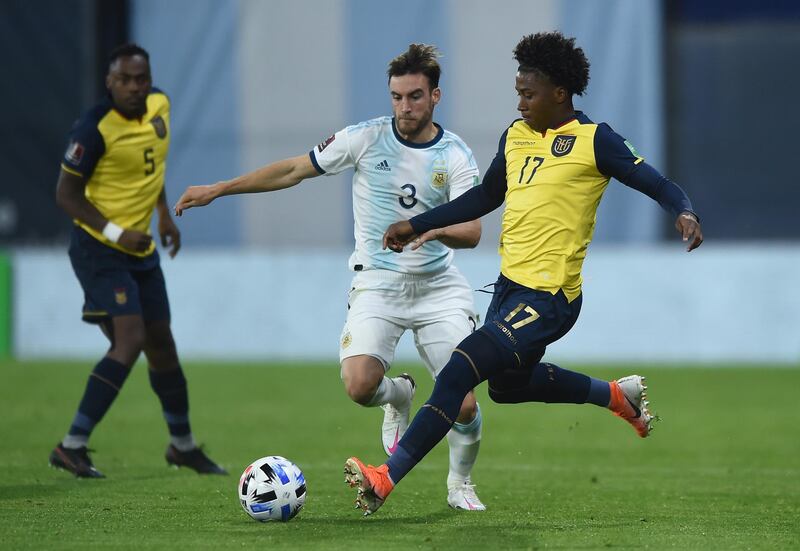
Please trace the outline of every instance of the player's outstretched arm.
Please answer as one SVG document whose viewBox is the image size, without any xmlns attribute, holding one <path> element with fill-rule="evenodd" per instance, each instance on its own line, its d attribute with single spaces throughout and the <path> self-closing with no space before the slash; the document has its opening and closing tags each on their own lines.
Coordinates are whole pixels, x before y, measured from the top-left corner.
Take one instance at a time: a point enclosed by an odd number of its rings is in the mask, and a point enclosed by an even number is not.
<svg viewBox="0 0 800 551">
<path fill-rule="evenodd" d="M 384 234 L 383 243 L 383 249 L 388 248 L 395 252 L 402 252 L 404 246 L 416 238 L 439 228 L 460 232 L 465 227 L 459 225 L 477 223 L 477 225 L 467 226 L 471 231 L 478 230 L 477 240 L 480 236 L 479 218 L 497 208 L 504 202 L 505 182 L 504 176 L 500 181 L 500 185 L 487 173 L 482 184 L 471 189 L 457 198 L 419 215 L 414 216 L 411 220 L 399 222 L 391 225 Z M 444 237 L 453 236 L 460 240 L 464 235 L 452 234 L 448 235 L 446 231 Z M 431 238 L 438 234 L 432 233 Z M 413 248 L 418 248 L 420 243 Z"/>
<path fill-rule="evenodd" d="M 482 228 L 480 220 L 473 220 L 473 221 L 461 223 L 441 228 L 432 229 L 418 236 L 411 244 L 411 250 L 415 250 L 421 247 L 425 242 L 437 240 L 449 247 L 454 249 L 473 248 L 477 246 L 480 240 L 482 232 Z"/>
<path fill-rule="evenodd" d="M 688 242 L 687 249 L 688 253 L 700 246 L 703 241 L 702 229 L 698 218 L 691 212 L 683 212 L 676 218 L 675 226 L 679 233 L 681 233 L 683 241 Z"/>
<path fill-rule="evenodd" d="M 254 193 L 275 191 L 293 186 L 308 178 L 320 175 L 312 163 L 310 157 L 306 154 L 272 163 L 247 174 L 238 177 L 231 180 L 218 182 L 214 184 L 188 187 L 178 200 L 174 208 L 176 216 L 181 216 L 184 210 L 207 205 L 217 198 L 223 196 L 246 193 Z"/>
</svg>

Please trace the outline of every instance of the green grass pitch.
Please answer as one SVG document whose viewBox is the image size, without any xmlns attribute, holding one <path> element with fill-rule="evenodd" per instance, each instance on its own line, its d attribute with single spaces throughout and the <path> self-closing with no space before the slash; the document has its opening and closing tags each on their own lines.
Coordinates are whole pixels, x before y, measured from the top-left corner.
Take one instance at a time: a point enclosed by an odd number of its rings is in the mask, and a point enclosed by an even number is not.
<svg viewBox="0 0 800 551">
<path fill-rule="evenodd" d="M 592 549 L 603 548 L 694 549 L 798 549 L 800 541 L 800 368 L 675 368 L 651 366 L 600 367 L 570 366 L 605 379 L 637 372 L 648 377 L 652 407 L 663 419 L 649 439 L 638 439 L 631 426 L 592 405 L 496 405 L 487 398 L 485 384 L 477 390 L 484 417 L 484 437 L 474 478 L 487 512 L 452 511 L 446 504 L 447 443 L 440 444 L 399 486 L 378 514 L 364 518 L 353 508 L 354 492 L 343 483 L 342 462 L 353 453 L 374 464 L 384 459 L 379 437 L 381 410 L 356 407 L 344 396 L 336 364 L 186 364 L 194 433 L 212 457 L 231 471 L 230 477 L 203 478 L 189 471 L 168 469 L 162 456 L 168 439 L 156 397 L 150 391 L 143 365 L 138 365 L 106 419 L 96 429 L 91 445 L 96 466 L 109 477 L 105 480 L 79 480 L 47 466 L 48 453 L 68 427 L 91 365 L 87 363 L 0 362 L 0 444 L 0 546 L 4 549 L 93 548 L 168 549 Z M 309 491 L 304 511 L 289 523 L 256 523 L 241 510 L 235 492 L 240 472 L 253 459 L 270 454 L 284 455 L 304 469 Z M 422 367 L 397 365 L 392 374 L 407 368 L 419 382 L 415 408 L 425 401 L 433 385 Z"/>
</svg>

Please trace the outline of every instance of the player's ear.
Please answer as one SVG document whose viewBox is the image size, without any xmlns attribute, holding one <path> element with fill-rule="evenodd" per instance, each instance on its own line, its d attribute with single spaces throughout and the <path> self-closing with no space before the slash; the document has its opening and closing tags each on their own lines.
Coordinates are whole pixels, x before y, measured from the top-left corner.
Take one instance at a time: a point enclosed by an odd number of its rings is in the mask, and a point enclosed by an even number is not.
<svg viewBox="0 0 800 551">
<path fill-rule="evenodd" d="M 441 98 L 441 88 L 437 87 L 432 90 L 431 95 L 434 105 L 438 104 Z"/>
<path fill-rule="evenodd" d="M 559 104 L 563 103 L 568 100 L 570 96 L 566 89 L 562 86 L 555 87 L 553 92 L 555 100 Z"/>
<path fill-rule="evenodd" d="M 106 89 L 110 92 L 111 88 L 111 76 L 110 71 L 106 76 L 105 81 L 105 85 Z"/>
</svg>

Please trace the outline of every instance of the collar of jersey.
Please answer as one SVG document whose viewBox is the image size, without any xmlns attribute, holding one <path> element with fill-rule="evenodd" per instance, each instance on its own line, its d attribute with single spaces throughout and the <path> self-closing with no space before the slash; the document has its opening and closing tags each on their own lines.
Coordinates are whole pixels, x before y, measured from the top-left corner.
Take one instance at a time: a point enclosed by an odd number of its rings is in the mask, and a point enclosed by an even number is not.
<svg viewBox="0 0 800 551">
<path fill-rule="evenodd" d="M 130 118 L 117 109 L 114 103 L 110 92 L 107 92 L 102 101 L 103 105 L 108 107 L 108 109 L 115 112 L 123 121 L 128 122 L 132 122 L 141 125 L 145 120 L 147 116 L 148 112 L 147 110 L 141 117 Z M 151 88 L 150 94 L 149 92 L 148 97 L 154 92 Z"/>
<path fill-rule="evenodd" d="M 402 144 L 407 147 L 417 149 L 423 149 L 431 147 L 440 141 L 444 132 L 443 128 L 435 122 L 433 123 L 437 130 L 436 136 L 428 142 L 422 143 L 415 143 L 402 138 L 397 131 L 394 117 L 392 117 L 392 128 L 395 138 Z"/>
<path fill-rule="evenodd" d="M 563 131 L 568 126 L 575 122 L 579 124 L 584 124 L 588 122 L 591 122 L 582 111 L 575 110 L 574 114 L 568 117 L 553 127 L 545 130 L 545 132 L 541 133 L 528 126 L 521 117 L 515 121 L 522 121 L 531 131 L 544 137 L 551 131 Z"/>
</svg>

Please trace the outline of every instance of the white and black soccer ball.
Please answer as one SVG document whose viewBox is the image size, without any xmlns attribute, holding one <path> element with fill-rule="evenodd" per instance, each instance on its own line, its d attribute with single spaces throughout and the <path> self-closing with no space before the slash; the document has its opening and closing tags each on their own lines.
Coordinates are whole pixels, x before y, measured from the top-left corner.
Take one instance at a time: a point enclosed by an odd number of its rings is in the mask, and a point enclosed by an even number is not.
<svg viewBox="0 0 800 551">
<path fill-rule="evenodd" d="M 268 456 L 259 459 L 250 464 L 244 471 L 240 479 L 238 487 L 238 497 L 243 508 L 253 519 L 263 522 L 276 520 L 285 522 L 296 516 L 303 506 L 306 498 L 306 486 L 303 473 L 295 464 L 281 456 Z"/>
</svg>

